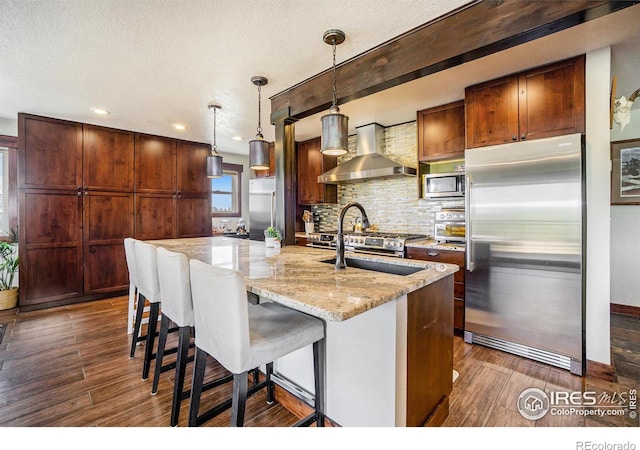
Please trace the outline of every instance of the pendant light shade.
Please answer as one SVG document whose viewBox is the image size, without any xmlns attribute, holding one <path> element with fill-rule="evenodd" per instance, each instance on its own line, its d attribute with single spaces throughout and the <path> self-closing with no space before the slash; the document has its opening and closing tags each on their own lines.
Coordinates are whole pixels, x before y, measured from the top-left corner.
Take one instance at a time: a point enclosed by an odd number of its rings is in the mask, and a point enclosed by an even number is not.
<svg viewBox="0 0 640 450">
<path fill-rule="evenodd" d="M 219 178 L 223 176 L 223 160 L 222 156 L 219 156 L 217 152 L 216 137 L 216 111 L 222 108 L 221 106 L 216 104 L 209 104 L 208 108 L 214 112 L 214 134 L 211 155 L 207 157 L 206 166 L 207 164 L 207 178 Z"/>
<path fill-rule="evenodd" d="M 346 36 L 342 30 L 327 30 L 323 36 L 323 41 L 333 47 L 333 100 L 331 108 L 328 114 L 321 117 L 322 126 L 321 145 L 321 152 L 326 155 L 338 156 L 348 153 L 348 116 L 341 114 L 337 104 L 336 81 L 336 46 L 344 42 Z"/>
<path fill-rule="evenodd" d="M 256 170 L 265 170 L 270 168 L 270 147 L 269 143 L 263 139 L 261 124 L 261 87 L 267 84 L 268 82 L 267 78 L 260 76 L 255 76 L 250 79 L 254 85 L 258 86 L 258 124 L 256 138 L 249 142 L 249 146 L 250 168 Z"/>
</svg>

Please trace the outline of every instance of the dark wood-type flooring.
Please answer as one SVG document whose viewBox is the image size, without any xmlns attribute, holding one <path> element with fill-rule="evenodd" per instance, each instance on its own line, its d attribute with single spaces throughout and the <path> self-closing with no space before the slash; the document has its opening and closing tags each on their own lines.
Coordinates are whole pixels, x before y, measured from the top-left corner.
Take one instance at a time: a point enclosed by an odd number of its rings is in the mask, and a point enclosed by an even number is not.
<svg viewBox="0 0 640 450">
<path fill-rule="evenodd" d="M 133 359 L 129 358 L 130 336 L 126 334 L 127 297 L 109 299 L 31 312 L 0 311 L 0 322 L 8 324 L 0 349 L 0 426 L 113 427 L 143 427 L 168 426 L 174 377 L 172 371 L 162 374 L 158 395 L 150 396 L 152 377 L 145 381 L 140 380 L 144 346 L 139 346 Z M 527 387 L 558 387 L 577 390 L 589 389 L 620 392 L 637 387 L 640 371 L 640 319 L 612 314 L 612 349 L 617 373 L 615 382 L 572 376 L 566 371 L 477 345 L 467 345 L 457 336 L 454 342 L 454 367 L 460 374 L 452 392 L 450 413 L 445 426 L 638 426 L 627 417 L 587 418 L 546 416 L 536 423 L 522 418 L 514 407 L 517 396 Z M 298 418 L 279 404 L 267 405 L 264 393 L 258 393 L 249 399 L 245 424 L 252 427 L 289 426 Z M 231 389 L 228 385 L 204 393 L 201 408 L 207 408 L 229 397 Z M 231 416 L 228 411 L 208 422 L 204 426 L 227 426 Z M 207 372 L 207 379 L 212 379 L 225 371 L 212 361 Z M 180 426 L 186 426 L 189 403 L 186 399 L 181 406 Z M 190 385 L 190 364 L 185 389 Z"/>
</svg>

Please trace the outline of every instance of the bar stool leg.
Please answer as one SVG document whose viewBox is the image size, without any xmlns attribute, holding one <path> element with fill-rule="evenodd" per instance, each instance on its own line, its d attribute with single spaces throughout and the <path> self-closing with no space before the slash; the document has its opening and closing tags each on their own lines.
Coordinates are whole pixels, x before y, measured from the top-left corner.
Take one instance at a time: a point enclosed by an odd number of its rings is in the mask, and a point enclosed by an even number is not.
<svg viewBox="0 0 640 450">
<path fill-rule="evenodd" d="M 155 395 L 157 392 L 159 381 L 160 376 L 162 371 L 162 366 L 168 331 L 169 325 L 169 320 L 167 316 L 163 314 L 161 318 L 160 329 L 158 343 L 158 347 L 156 357 L 156 362 L 154 372 L 154 376 L 151 394 Z"/>
<path fill-rule="evenodd" d="M 134 324 L 134 329 L 132 337 L 132 343 L 130 353 L 130 358 L 134 358 L 136 346 L 137 345 L 142 321 L 144 306 L 146 301 L 143 295 L 139 293 L 136 312 L 136 316 Z"/>
<path fill-rule="evenodd" d="M 149 374 L 151 362 L 153 358 L 153 349 L 154 343 L 159 312 L 160 302 L 152 302 L 150 308 L 149 315 L 149 319 L 145 352 L 143 367 L 142 379 L 146 380 Z"/>
<path fill-rule="evenodd" d="M 193 427 L 198 426 L 197 421 L 201 395 L 207 359 L 207 353 L 196 346 L 194 367 L 190 398 L 188 427 Z"/>
<path fill-rule="evenodd" d="M 248 372 L 246 371 L 239 374 L 234 374 L 233 389 L 231 424 L 232 427 L 243 427 L 244 419 L 247 395 L 247 390 Z"/>
<path fill-rule="evenodd" d="M 316 421 L 317 427 L 324 427 L 325 425 L 324 405 L 325 401 L 325 351 L 325 340 L 324 338 L 313 344 L 314 375 L 315 387 L 315 399 Z"/>
<path fill-rule="evenodd" d="M 274 386 L 271 380 L 271 376 L 273 373 L 273 362 L 269 362 L 271 363 L 266 364 L 266 371 L 267 393 L 267 404 L 273 404 L 275 400 L 274 391 Z"/>
<path fill-rule="evenodd" d="M 171 418 L 171 426 L 177 426 L 178 422 L 184 384 L 190 339 L 190 327 L 179 327 L 179 340 L 176 364 L 176 376 L 173 395 Z M 156 361 L 156 371 L 158 367 L 159 361 Z"/>
</svg>

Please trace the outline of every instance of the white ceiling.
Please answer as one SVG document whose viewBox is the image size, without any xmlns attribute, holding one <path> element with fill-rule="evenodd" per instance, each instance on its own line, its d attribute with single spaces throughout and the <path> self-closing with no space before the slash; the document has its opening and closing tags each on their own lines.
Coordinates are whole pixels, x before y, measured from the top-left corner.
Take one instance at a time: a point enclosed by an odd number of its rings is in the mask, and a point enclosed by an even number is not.
<svg viewBox="0 0 640 450">
<path fill-rule="evenodd" d="M 204 142 L 213 141 L 213 116 L 206 106 L 212 101 L 221 105 L 216 128 L 218 149 L 222 152 L 248 154 L 248 143 L 256 134 L 258 98 L 257 89 L 250 80 L 253 75 L 265 75 L 270 82 L 262 88 L 262 126 L 265 139 L 274 140 L 274 129 L 269 123 L 269 97 L 331 67 L 331 48 L 321 40 L 325 30 L 338 27 L 347 34 L 346 42 L 336 48 L 338 64 L 468 2 L 468 0 L 234 0 L 164 1 L 158 0 L 46 1 L 0 0 L 0 119 L 15 120 L 18 111 Z M 612 44 L 613 73 L 618 77 L 618 93 L 628 95 L 640 86 L 640 4 L 520 47 L 393 88 L 341 106 L 342 112 L 350 116 L 350 128 L 376 121 L 386 126 L 413 120 L 417 110 L 463 98 L 464 86 Z M 302 140 L 320 135 L 320 113 L 296 123 L 296 139 Z M 108 117 L 98 117 L 90 111 L 93 106 L 110 110 Z M 177 122 L 187 124 L 187 130 L 179 133 L 170 126 Z M 242 135 L 241 143 L 230 139 Z"/>
</svg>

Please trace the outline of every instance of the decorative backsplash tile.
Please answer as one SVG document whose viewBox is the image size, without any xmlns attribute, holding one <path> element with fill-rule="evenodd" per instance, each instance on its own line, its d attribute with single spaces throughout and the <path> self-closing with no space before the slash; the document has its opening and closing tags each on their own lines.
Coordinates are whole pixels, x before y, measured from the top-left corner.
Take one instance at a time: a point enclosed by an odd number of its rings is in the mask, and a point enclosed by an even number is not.
<svg viewBox="0 0 640 450">
<path fill-rule="evenodd" d="M 417 176 L 396 178 L 376 179 L 354 183 L 343 183 L 338 186 L 338 204 L 316 205 L 311 207 L 316 225 L 318 231 L 337 231 L 339 214 L 343 206 L 351 202 L 359 202 L 364 208 L 371 224 L 377 226 L 379 232 L 391 232 L 434 235 L 434 214 L 443 208 L 456 207 L 464 207 L 463 200 L 446 200 L 436 201 L 419 199 L 419 182 Z M 417 167 L 417 148 L 416 121 L 385 128 L 385 156 L 408 166 Z M 349 137 L 349 153 L 337 159 L 339 164 L 356 156 L 356 134 Z M 345 216 L 344 229 L 349 231 L 360 212 L 357 208 L 351 208 Z"/>
</svg>

